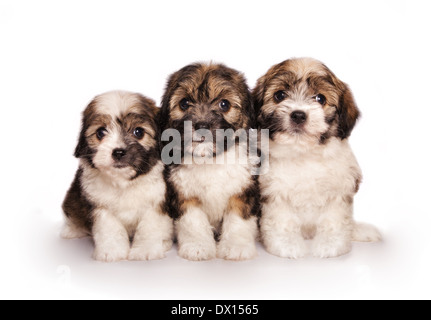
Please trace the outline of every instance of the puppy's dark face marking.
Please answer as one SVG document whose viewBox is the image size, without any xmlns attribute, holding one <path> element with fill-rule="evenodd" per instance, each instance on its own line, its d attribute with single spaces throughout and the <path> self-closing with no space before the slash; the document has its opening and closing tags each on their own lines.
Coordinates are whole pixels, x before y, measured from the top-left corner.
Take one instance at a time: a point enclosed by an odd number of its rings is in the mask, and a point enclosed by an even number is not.
<svg viewBox="0 0 431 320">
<path fill-rule="evenodd" d="M 153 101 L 140 95 L 121 92 L 112 92 L 95 98 L 84 111 L 82 127 L 78 145 L 75 152 L 75 156 L 84 160 L 94 168 L 110 175 L 121 175 L 133 179 L 148 172 L 156 163 L 159 157 L 159 149 L 158 144 L 159 132 L 156 120 L 158 109 Z"/>
<path fill-rule="evenodd" d="M 292 141 L 292 138 L 324 143 L 331 137 L 335 136 L 341 139 L 345 139 L 349 137 L 360 114 L 349 87 L 335 76 L 326 66 L 319 62 L 311 59 L 295 59 L 283 62 L 271 68 L 264 76 L 259 79 L 256 87 L 253 92 L 253 99 L 258 112 L 258 124 L 260 128 L 270 130 L 271 139 L 281 142 Z"/>
<path fill-rule="evenodd" d="M 186 67 L 175 73 L 170 77 L 162 103 L 161 118 L 162 129 L 175 129 L 182 133 L 184 142 L 184 124 L 187 120 L 192 122 L 193 130 L 208 129 L 216 139 L 216 129 L 231 129 L 235 131 L 239 129 L 248 129 L 254 125 L 255 114 L 249 89 L 242 74 L 223 65 L 194 64 Z"/>
</svg>

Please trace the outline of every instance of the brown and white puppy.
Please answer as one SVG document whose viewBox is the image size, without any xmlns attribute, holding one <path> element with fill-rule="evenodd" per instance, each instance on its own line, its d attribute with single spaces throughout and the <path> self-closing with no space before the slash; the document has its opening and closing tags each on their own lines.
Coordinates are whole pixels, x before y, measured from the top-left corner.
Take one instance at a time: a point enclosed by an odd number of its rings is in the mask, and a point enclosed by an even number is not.
<svg viewBox="0 0 431 320">
<path fill-rule="evenodd" d="M 252 175 L 248 164 L 236 161 L 238 143 L 232 143 L 230 147 L 227 142 L 230 138 L 216 140 L 217 132 L 249 130 L 252 126 L 255 113 L 252 103 L 250 91 L 242 74 L 223 65 L 213 64 L 192 64 L 173 74 L 168 82 L 162 105 L 161 120 L 163 129 L 175 129 L 180 135 L 181 158 L 179 162 L 165 167 L 165 177 L 167 188 L 167 203 L 169 212 L 176 222 L 176 229 L 180 256 L 186 259 L 195 261 L 212 259 L 216 257 L 231 260 L 245 260 L 256 256 L 257 217 L 259 210 L 259 191 L 257 179 Z M 234 162 L 222 161 L 223 164 L 214 164 L 216 155 L 221 159 L 234 158 Z M 194 139 L 187 139 L 185 132 L 188 123 Z M 199 163 L 193 156 L 196 155 L 205 157 L 205 163 Z M 212 137 L 208 138 L 202 131 L 209 133 Z"/>
<path fill-rule="evenodd" d="M 258 114 L 258 124 L 260 129 L 268 129 L 270 136 L 270 160 L 269 173 L 260 177 L 263 201 L 262 208 L 261 230 L 264 243 L 269 252 L 280 257 L 299 258 L 306 256 L 307 248 L 304 239 L 314 238 L 312 245 L 313 256 L 324 258 L 340 256 L 351 251 L 351 240 L 360 241 L 377 241 L 381 239 L 379 232 L 372 226 L 355 224 L 353 217 L 353 197 L 358 192 L 362 177 L 358 163 L 348 143 L 348 139 L 360 114 L 349 87 L 335 76 L 324 64 L 312 59 L 293 59 L 281 63 L 271 68 L 258 82 L 253 95 Z"/>
<path fill-rule="evenodd" d="M 123 92 L 111 92 L 96 97 L 84 111 L 81 132 L 75 156 L 80 159 L 79 170 L 62 206 L 68 221 L 62 234 L 64 238 L 77 238 L 91 235 L 95 243 L 94 259 L 109 262 L 128 259 L 133 260 L 142 260 L 161 259 L 172 246 L 173 232 L 173 221 L 163 210 L 166 187 L 163 178 L 164 166 L 160 159 L 159 131 L 156 119 L 159 110 L 153 101 L 138 94 Z"/>
</svg>

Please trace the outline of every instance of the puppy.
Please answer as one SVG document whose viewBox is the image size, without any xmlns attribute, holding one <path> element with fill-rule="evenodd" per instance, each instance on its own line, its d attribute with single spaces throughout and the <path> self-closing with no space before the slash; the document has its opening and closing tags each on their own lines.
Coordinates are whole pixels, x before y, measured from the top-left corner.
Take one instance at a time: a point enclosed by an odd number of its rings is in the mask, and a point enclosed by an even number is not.
<svg viewBox="0 0 431 320">
<path fill-rule="evenodd" d="M 326 258 L 340 256 L 351 251 L 351 241 L 377 241 L 381 239 L 379 232 L 373 227 L 365 225 L 355 225 L 353 218 L 353 197 L 358 192 L 362 177 L 361 171 L 349 144 L 348 139 L 360 114 L 349 87 L 341 81 L 322 63 L 311 59 L 296 59 L 283 62 L 271 68 L 258 82 L 253 94 L 255 105 L 258 111 L 258 128 L 269 130 L 270 140 L 270 162 L 268 174 L 260 176 L 260 180 L 263 203 L 262 208 L 261 231 L 264 244 L 270 253 L 282 257 L 294 259 L 304 257 L 308 251 L 304 239 L 313 239 L 312 252 L 315 257 Z"/>
<path fill-rule="evenodd" d="M 162 104 L 161 121 L 163 129 L 174 129 L 182 136 L 176 146 L 182 149 L 180 162 L 165 167 L 165 179 L 168 191 L 166 197 L 167 209 L 176 222 L 176 231 L 179 248 L 179 255 L 183 258 L 194 261 L 207 260 L 217 257 L 229 260 L 246 260 L 256 256 L 257 217 L 259 210 L 259 191 L 257 178 L 252 175 L 248 163 L 217 161 L 229 159 L 237 160 L 238 150 L 238 142 L 235 136 L 219 140 L 214 140 L 220 132 L 243 130 L 245 132 L 252 127 L 255 115 L 250 92 L 242 74 L 223 65 L 211 64 L 192 64 L 173 74 L 168 81 Z M 185 133 L 188 124 L 191 132 L 189 139 Z"/>
<path fill-rule="evenodd" d="M 159 110 L 153 101 L 140 95 L 126 92 L 111 92 L 96 97 L 83 113 L 82 129 L 75 155 L 80 160 L 79 169 L 63 204 L 63 209 L 67 219 L 66 226 L 62 234 L 64 238 L 78 238 L 90 235 L 94 238 L 95 246 L 94 258 L 99 261 L 110 262 L 122 260 L 144 260 L 161 259 L 172 246 L 173 232 L 173 220 L 163 211 L 166 188 L 163 177 L 164 164 L 160 161 L 159 130 L 155 119 Z"/>
</svg>

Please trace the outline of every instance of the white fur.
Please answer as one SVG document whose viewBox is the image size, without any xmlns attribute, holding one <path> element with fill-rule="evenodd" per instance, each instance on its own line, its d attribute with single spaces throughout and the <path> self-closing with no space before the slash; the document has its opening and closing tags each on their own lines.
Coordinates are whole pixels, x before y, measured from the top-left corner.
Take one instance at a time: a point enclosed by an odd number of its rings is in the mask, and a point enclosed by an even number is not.
<svg viewBox="0 0 431 320">
<path fill-rule="evenodd" d="M 130 181 L 127 169 L 122 176 L 122 170 L 118 170 L 117 177 L 112 180 L 112 173 L 108 176 L 99 171 L 82 164 L 84 170 L 82 180 L 86 196 L 98 207 L 94 215 L 94 226 L 92 232 L 96 247 L 94 256 L 97 260 L 109 262 L 128 259 L 133 260 L 140 260 L 159 259 L 163 258 L 172 245 L 173 224 L 170 218 L 160 212 L 160 207 L 164 199 L 166 187 L 162 178 L 163 165 L 160 161 L 148 174 L 141 176 L 134 180 Z M 129 240 L 134 234 L 134 240 L 131 250 Z"/>
<path fill-rule="evenodd" d="M 226 214 L 223 222 L 221 238 L 217 248 L 217 255 L 219 259 L 234 260 L 239 261 L 252 259 L 257 256 L 257 252 L 255 242 L 258 233 L 257 220 L 254 216 L 248 220 L 244 220 L 235 213 Z"/>
<path fill-rule="evenodd" d="M 351 242 L 358 233 L 353 220 L 353 198 L 356 192 L 357 185 L 361 178 L 361 171 L 347 140 L 342 141 L 337 138 L 332 138 L 324 145 L 312 143 L 282 140 L 282 143 L 271 141 L 270 150 L 270 170 L 268 174 L 260 177 L 262 193 L 268 200 L 263 206 L 261 226 L 264 244 L 270 253 L 278 256 L 295 259 L 304 257 L 307 253 L 303 233 L 304 229 L 315 229 L 316 234 L 312 246 L 312 252 L 314 256 L 323 258 L 334 257 L 347 253 L 351 250 Z M 368 240 L 373 241 L 378 240 L 377 234 L 369 233 Z"/>
<path fill-rule="evenodd" d="M 134 105 L 140 105 L 139 96 L 133 93 L 128 92 L 124 91 L 113 91 L 104 94 L 97 97 L 97 103 L 96 107 L 98 112 L 102 114 L 108 114 L 114 119 L 123 114 L 129 111 L 130 107 Z"/>
<path fill-rule="evenodd" d="M 194 207 L 189 209 L 176 223 L 178 243 L 179 247 L 179 254 L 182 258 L 193 261 L 211 260 L 216 257 L 216 243 L 214 237 L 213 228 L 205 214 L 201 209 Z"/>
<path fill-rule="evenodd" d="M 179 244 L 179 255 L 185 259 L 194 260 L 208 260 L 216 257 L 216 243 L 214 239 L 214 229 L 218 230 L 222 221 L 224 222 L 218 256 L 226 259 L 237 260 L 250 259 L 256 255 L 255 243 L 257 224 L 257 220 L 252 217 L 249 221 L 245 221 L 234 213 L 227 212 L 228 203 L 231 197 L 241 194 L 250 183 L 251 177 L 248 165 L 226 164 L 185 165 L 173 175 L 173 181 L 178 189 L 182 191 L 186 198 L 196 198 L 200 200 L 203 208 L 193 208 L 184 213 L 176 225 Z M 228 152 L 236 152 L 234 148 Z"/>
</svg>

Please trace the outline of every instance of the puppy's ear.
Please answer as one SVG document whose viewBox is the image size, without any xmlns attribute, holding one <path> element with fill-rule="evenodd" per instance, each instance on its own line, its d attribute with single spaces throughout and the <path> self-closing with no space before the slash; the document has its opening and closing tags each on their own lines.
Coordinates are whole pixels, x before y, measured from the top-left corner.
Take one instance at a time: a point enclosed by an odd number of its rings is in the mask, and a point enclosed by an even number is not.
<svg viewBox="0 0 431 320">
<path fill-rule="evenodd" d="M 256 119 L 259 115 L 262 108 L 264 104 L 265 88 L 265 82 L 264 77 L 261 77 L 257 82 L 257 84 L 252 93 L 252 97 L 256 116 Z"/>
<path fill-rule="evenodd" d="M 170 103 L 172 96 L 177 88 L 178 87 L 179 73 L 178 71 L 169 77 L 164 94 L 162 98 L 162 102 L 160 111 L 158 115 L 159 124 L 162 131 L 167 129 L 169 123 L 170 115 Z"/>
<path fill-rule="evenodd" d="M 147 111 L 150 112 L 152 118 L 155 118 L 158 114 L 160 110 L 156 105 L 156 102 L 153 100 L 144 96 L 139 94 L 140 103 L 143 108 Z"/>
<path fill-rule="evenodd" d="M 348 85 L 340 81 L 339 82 L 338 86 L 341 90 L 341 92 L 338 109 L 339 124 L 338 129 L 338 137 L 343 140 L 349 138 L 353 129 L 355 126 L 357 121 L 360 116 L 360 112 L 358 108 L 354 99 L 353 94 L 351 90 Z"/>
<path fill-rule="evenodd" d="M 246 96 L 245 103 L 247 107 L 247 111 L 249 120 L 249 127 L 252 128 L 257 128 L 257 116 L 255 107 L 252 96 L 251 92 L 250 92 L 248 87 L 246 87 L 247 94 Z"/>
<path fill-rule="evenodd" d="M 88 144 L 86 133 L 89 127 L 89 122 L 94 112 L 95 107 L 97 98 L 95 98 L 87 107 L 83 113 L 82 118 L 81 130 L 77 146 L 76 145 L 74 156 L 77 158 L 86 158 L 91 160 L 91 157 L 92 151 Z"/>
<path fill-rule="evenodd" d="M 81 128 L 81 132 L 79 137 L 77 147 L 76 145 L 74 156 L 77 158 L 85 158 L 90 153 L 89 150 L 88 141 L 87 143 L 86 134 L 85 121 L 83 118 Z"/>
</svg>

